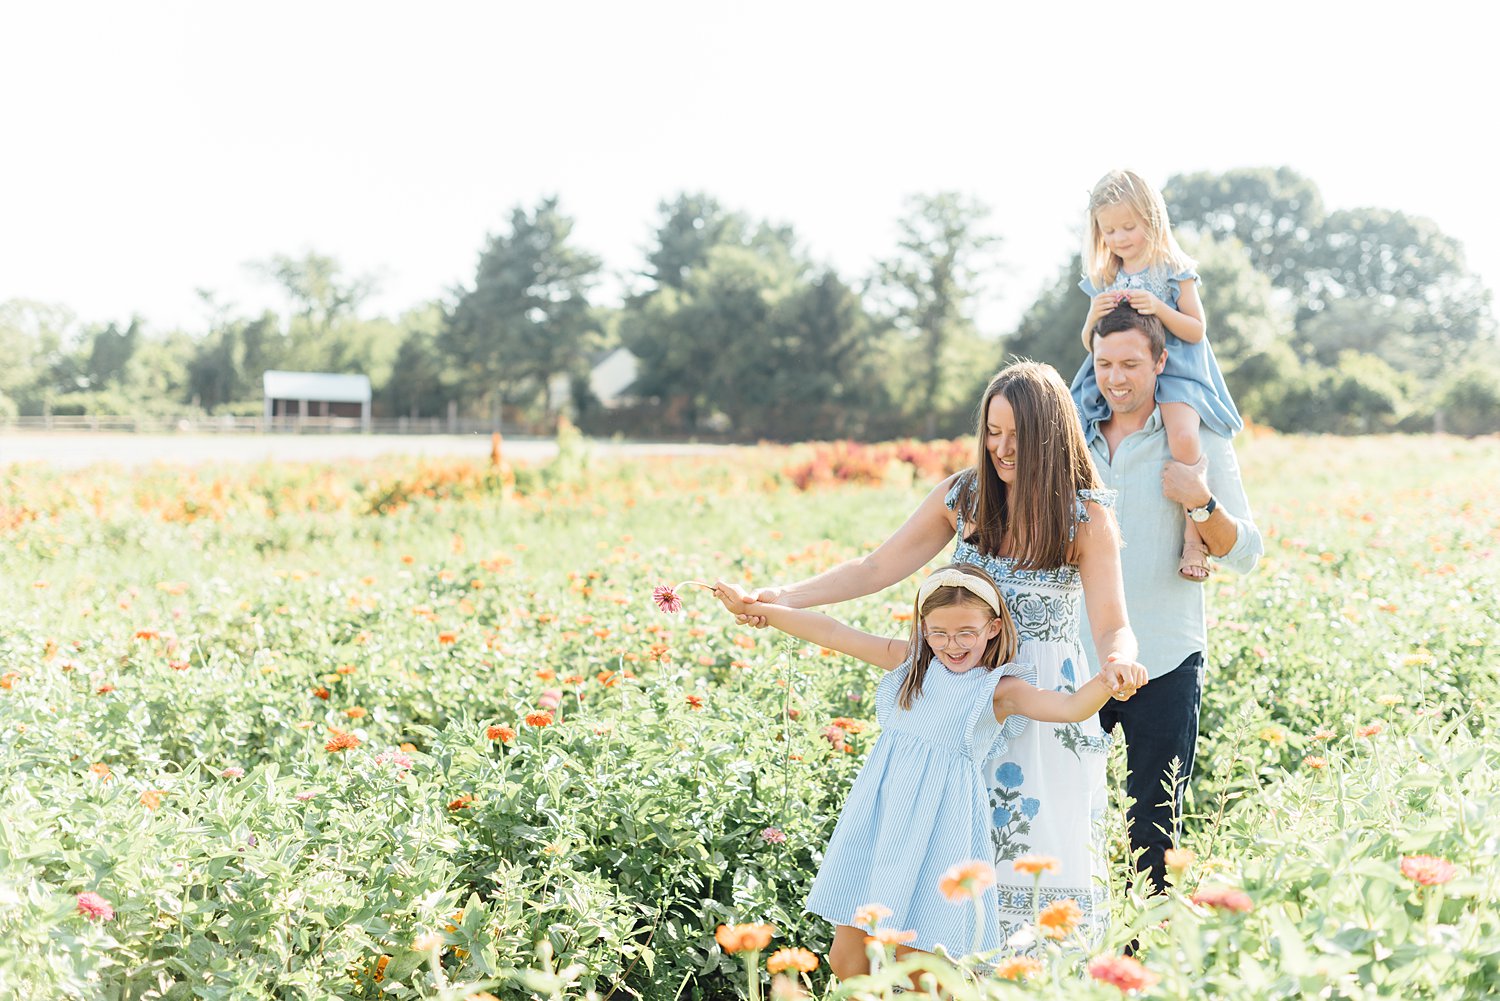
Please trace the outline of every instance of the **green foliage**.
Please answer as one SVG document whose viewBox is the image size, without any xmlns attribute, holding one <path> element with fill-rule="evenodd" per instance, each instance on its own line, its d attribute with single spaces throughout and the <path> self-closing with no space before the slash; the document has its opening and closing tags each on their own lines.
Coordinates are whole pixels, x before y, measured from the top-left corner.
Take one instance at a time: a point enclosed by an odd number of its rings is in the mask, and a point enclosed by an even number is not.
<svg viewBox="0 0 1500 1001">
<path fill-rule="evenodd" d="M 587 297 L 602 263 L 597 257 L 571 244 L 574 221 L 559 210 L 557 197 L 544 199 L 530 212 L 519 206 L 512 211 L 510 232 L 492 236 L 481 255 L 473 287 L 462 290 L 448 316 L 439 344 L 457 371 L 461 386 L 472 400 L 506 402 L 549 407 L 548 390 L 552 377 L 577 372 L 597 330 Z"/>
<path fill-rule="evenodd" d="M 852 776 L 873 740 L 873 669 L 733 624 L 703 592 L 689 590 L 683 616 L 663 616 L 647 600 L 653 584 L 688 577 L 770 583 L 814 572 L 866 551 L 924 496 L 928 483 L 799 491 L 774 488 L 783 451 L 737 451 L 733 459 L 604 466 L 569 432 L 558 468 L 474 475 L 423 462 L 122 473 L 0 470 L 0 600 L 9 611 L 0 664 L 0 995 L 21 997 L 434 998 L 487 990 L 506 998 L 736 998 L 745 989 L 743 966 L 713 944 L 716 924 L 760 920 L 777 926 L 776 943 L 826 951 L 830 929 L 800 908 Z M 1489 710 L 1500 696 L 1494 541 L 1500 456 L 1487 440 L 1371 438 L 1352 442 L 1254 437 L 1241 450 L 1268 549 L 1255 576 L 1215 575 L 1200 754 L 1182 843 L 1199 855 L 1174 896 L 1142 899 L 1116 889 L 1107 939 L 1037 949 L 1043 969 L 1029 985 L 953 983 L 955 999 L 1120 997 L 1082 972 L 1084 960 L 1138 941 L 1137 958 L 1162 979 L 1149 997 L 1442 999 L 1480 996 L 1500 973 L 1496 845 L 1487 819 L 1500 809 L 1500 755 Z M 898 636 L 911 595 L 902 588 L 840 607 L 840 618 Z M 1424 889 L 1400 872 L 1402 856 L 1438 854 L 1458 867 L 1453 881 Z M 1246 913 L 1190 902 L 1201 883 L 1234 885 L 1250 896 Z M 827 998 L 878 990 L 899 968 L 829 991 L 825 964 L 812 983 Z M 1125 872 L 1122 802 L 1108 816 L 1113 872 Z M 115 918 L 91 922 L 76 907 L 85 890 L 106 898 Z M 333 728 L 356 735 L 358 747 L 325 751 Z M 836 719 L 844 722 L 846 754 L 823 735 Z M 526 724 L 545 705 L 550 725 Z"/>
<path fill-rule="evenodd" d="M 990 374 L 987 366 L 976 373 L 964 363 L 971 361 L 978 347 L 971 313 L 973 300 L 981 293 L 988 255 L 999 244 L 999 237 L 982 228 L 991 211 L 986 205 L 953 192 L 914 196 L 907 201 L 907 214 L 898 221 L 898 253 L 880 266 L 877 282 L 895 326 L 910 337 L 915 346 L 904 369 L 910 380 L 901 395 L 916 407 L 913 417 L 921 421 L 922 435 L 936 438 L 946 423 L 944 417 L 975 398 Z M 952 378 L 954 372 L 966 372 L 968 377 Z"/>
</svg>

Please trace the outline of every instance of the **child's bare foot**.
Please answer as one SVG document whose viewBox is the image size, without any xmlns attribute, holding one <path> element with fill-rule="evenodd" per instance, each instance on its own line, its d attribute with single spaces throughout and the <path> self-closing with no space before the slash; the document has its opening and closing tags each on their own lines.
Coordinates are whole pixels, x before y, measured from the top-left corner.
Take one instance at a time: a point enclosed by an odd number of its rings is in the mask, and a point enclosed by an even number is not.
<svg viewBox="0 0 1500 1001">
<path fill-rule="evenodd" d="M 1204 545 L 1197 541 L 1185 542 L 1178 568 L 1179 575 L 1185 579 L 1197 583 L 1205 583 L 1213 569 L 1208 560 L 1209 553 Z"/>
</svg>

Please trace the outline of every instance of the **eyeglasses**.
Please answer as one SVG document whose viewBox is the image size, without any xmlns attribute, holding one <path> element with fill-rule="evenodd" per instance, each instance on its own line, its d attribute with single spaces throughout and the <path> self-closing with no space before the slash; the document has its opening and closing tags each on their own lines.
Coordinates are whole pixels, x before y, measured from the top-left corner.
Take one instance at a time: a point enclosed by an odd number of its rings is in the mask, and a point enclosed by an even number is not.
<svg viewBox="0 0 1500 1001">
<path fill-rule="evenodd" d="M 935 650 L 941 650 L 947 647 L 950 642 L 956 642 L 960 648 L 966 650 L 974 648 L 980 641 L 983 635 L 981 630 L 971 629 L 964 629 L 952 633 L 940 630 L 924 630 L 927 643 Z"/>
</svg>

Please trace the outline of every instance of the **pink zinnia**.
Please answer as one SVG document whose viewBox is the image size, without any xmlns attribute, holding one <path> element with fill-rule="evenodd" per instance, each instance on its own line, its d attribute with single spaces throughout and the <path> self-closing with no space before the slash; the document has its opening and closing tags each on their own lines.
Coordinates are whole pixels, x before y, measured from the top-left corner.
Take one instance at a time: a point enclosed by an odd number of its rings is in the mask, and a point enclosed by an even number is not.
<svg viewBox="0 0 1500 1001">
<path fill-rule="evenodd" d="M 1160 976 L 1145 967 L 1135 959 L 1123 956 L 1109 956 L 1093 959 L 1088 966 L 1088 972 L 1095 979 L 1112 985 L 1124 992 L 1142 990 L 1155 984 L 1160 980 Z"/>
<path fill-rule="evenodd" d="M 312 799 L 318 795 L 317 790 L 306 790 L 295 794 L 294 798 L 300 802 L 306 802 Z"/>
<path fill-rule="evenodd" d="M 1253 902 L 1249 895 L 1241 890 L 1218 885 L 1204 885 L 1191 897 L 1193 904 L 1242 913 L 1250 911 L 1253 907 Z"/>
<path fill-rule="evenodd" d="M 91 920 L 102 921 L 112 921 L 115 915 L 113 908 L 106 900 L 96 893 L 92 892 L 85 892 L 78 895 L 76 899 L 78 912 Z"/>
<path fill-rule="evenodd" d="M 661 610 L 670 614 L 677 614 L 683 607 L 681 599 L 672 586 L 666 585 L 659 585 L 652 591 L 652 599 Z"/>
<path fill-rule="evenodd" d="M 222 770 L 220 774 L 222 778 L 231 779 L 236 779 L 241 777 L 245 774 L 243 768 L 236 766 L 231 766 Z"/>
<path fill-rule="evenodd" d="M 1441 858 L 1428 855 L 1403 857 L 1400 866 L 1402 874 L 1408 878 L 1424 886 L 1443 884 L 1453 879 L 1456 874 L 1456 867 L 1451 863 Z"/>
<path fill-rule="evenodd" d="M 783 844 L 786 840 L 786 836 L 784 832 L 775 827 L 767 827 L 760 832 L 763 841 L 769 844 Z"/>
<path fill-rule="evenodd" d="M 560 704 L 562 693 L 560 689 L 545 689 L 538 701 L 539 707 L 543 709 L 556 709 Z"/>
<path fill-rule="evenodd" d="M 407 754 L 399 750 L 388 750 L 375 755 L 374 764 L 378 767 L 390 764 L 394 765 L 397 769 L 403 771 L 410 770 L 413 766 L 413 759 Z"/>
</svg>

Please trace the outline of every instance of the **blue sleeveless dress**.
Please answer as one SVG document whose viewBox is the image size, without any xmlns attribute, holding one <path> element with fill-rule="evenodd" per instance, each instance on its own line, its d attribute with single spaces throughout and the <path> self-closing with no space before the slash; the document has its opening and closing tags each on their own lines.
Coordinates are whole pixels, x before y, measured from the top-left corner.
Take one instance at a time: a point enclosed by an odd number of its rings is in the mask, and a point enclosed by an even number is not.
<svg viewBox="0 0 1500 1001">
<path fill-rule="evenodd" d="M 1163 372 L 1157 378 L 1156 401 L 1186 403 L 1199 415 L 1202 427 L 1224 437 L 1231 437 L 1243 428 L 1243 421 L 1230 395 L 1207 337 L 1196 343 L 1188 343 L 1167 331 L 1166 336 L 1167 358 Z M 1103 291 L 1147 290 L 1173 308 L 1178 309 L 1181 282 L 1190 279 L 1202 281 L 1193 269 L 1171 274 L 1161 269 L 1148 269 L 1131 274 L 1120 271 L 1106 289 L 1097 289 L 1087 276 L 1079 282 L 1079 288 L 1092 298 Z M 1086 429 L 1095 421 L 1107 419 L 1111 412 L 1099 389 L 1094 371 L 1092 355 L 1088 355 L 1073 379 L 1070 390 Z"/>
<path fill-rule="evenodd" d="M 1034 683 L 1036 675 L 1029 665 L 1014 662 L 989 671 L 978 667 L 955 674 L 935 660 L 926 671 L 922 691 L 907 710 L 898 706 L 897 695 L 910 669 L 907 661 L 880 681 L 875 697 L 880 734 L 849 793 L 806 904 L 806 909 L 837 925 L 851 925 L 856 909 L 878 903 L 892 910 L 880 927 L 917 932 L 909 947 L 930 951 L 940 944 L 957 957 L 972 952 L 976 928 L 973 902 L 952 903 L 939 892 L 939 880 L 951 866 L 970 861 L 991 861 L 991 813 L 982 766 L 1028 728 L 1026 717 L 1010 716 L 1003 726 L 995 720 L 992 701 L 996 684 L 1008 674 Z M 995 922 L 987 917 L 980 931 L 980 951 L 996 950 L 1004 943 Z M 992 886 L 981 899 L 982 914 L 995 914 L 996 896 Z"/>
<path fill-rule="evenodd" d="M 986 765 L 993 856 L 998 879 L 997 904 L 1002 941 L 1033 923 L 1034 876 L 1015 872 L 1011 862 L 1028 853 L 1051 856 L 1059 861 L 1058 871 L 1040 876 L 1039 906 L 1070 898 L 1084 911 L 1083 932 L 1098 937 L 1108 919 L 1109 883 L 1104 852 L 1104 823 L 1107 798 L 1105 767 L 1110 741 L 1095 716 L 1080 724 L 1036 723 L 995 753 Z M 944 500 L 957 516 L 957 542 L 951 562 L 978 566 L 995 580 L 1018 629 L 1020 644 L 1016 659 L 1036 668 L 1039 688 L 1074 692 L 1093 675 L 1081 644 L 1082 583 L 1077 567 L 1069 565 L 1038 571 L 1016 569 L 1013 559 L 984 553 L 965 538 L 968 526 L 958 498 L 966 484 L 973 485 L 973 470 L 957 481 Z M 1083 490 L 1077 501 L 1078 522 L 1089 521 L 1085 500 L 1112 506 L 1113 492 Z"/>
</svg>

